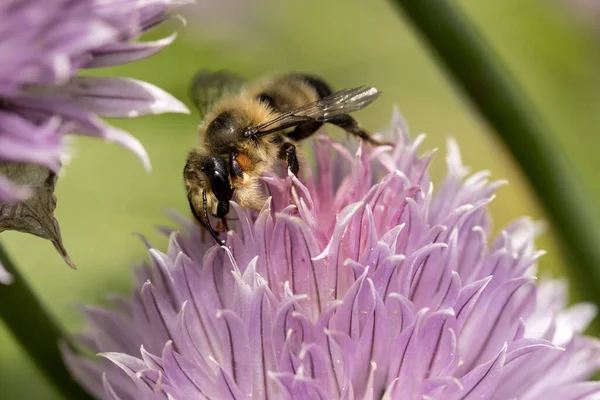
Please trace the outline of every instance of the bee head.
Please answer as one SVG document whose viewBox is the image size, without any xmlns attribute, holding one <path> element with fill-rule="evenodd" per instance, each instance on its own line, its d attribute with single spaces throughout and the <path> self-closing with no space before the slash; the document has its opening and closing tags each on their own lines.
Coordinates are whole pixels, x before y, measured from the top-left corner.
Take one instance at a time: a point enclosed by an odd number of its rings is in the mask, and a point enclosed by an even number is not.
<svg viewBox="0 0 600 400">
<path fill-rule="evenodd" d="M 184 179 L 188 188 L 199 188 L 213 194 L 217 201 L 216 210 L 211 206 L 211 213 L 217 217 L 223 217 L 229 212 L 229 202 L 233 195 L 233 190 L 230 183 L 227 161 L 222 157 L 216 156 L 200 155 L 196 151 L 192 151 L 189 156 L 184 171 Z M 211 203 L 214 203 L 214 199 Z"/>
<path fill-rule="evenodd" d="M 229 170 L 227 161 L 223 157 L 205 155 L 201 154 L 196 150 L 192 150 L 189 154 L 188 159 L 183 172 L 185 184 L 187 188 L 187 195 L 191 210 L 194 216 L 203 226 L 207 228 L 213 237 L 220 245 L 224 243 L 219 239 L 218 234 L 211 226 L 209 218 L 209 214 L 222 219 L 229 213 L 229 202 L 234 194 L 229 179 Z"/>
</svg>

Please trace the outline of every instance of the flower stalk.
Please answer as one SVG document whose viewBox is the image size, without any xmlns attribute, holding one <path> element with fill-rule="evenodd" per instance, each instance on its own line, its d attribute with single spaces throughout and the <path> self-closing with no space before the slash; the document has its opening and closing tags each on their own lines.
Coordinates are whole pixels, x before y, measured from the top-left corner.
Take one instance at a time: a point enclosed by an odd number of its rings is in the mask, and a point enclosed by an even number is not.
<svg viewBox="0 0 600 400">
<path fill-rule="evenodd" d="M 53 319 L 19 272 L 18 268 L 14 264 L 0 242 L 0 262 L 13 277 L 13 282 L 9 285 L 0 285 L 0 318 L 11 332 L 15 338 L 45 376 L 65 398 L 77 400 L 82 399 L 93 399 L 77 383 L 66 369 L 61 357 L 58 345 L 58 341 L 66 341 L 68 337 L 63 330 Z"/>
<path fill-rule="evenodd" d="M 549 129 L 509 72 L 461 10 L 450 0 L 392 0 L 393 4 L 402 12 L 429 46 L 454 83 L 462 90 L 470 102 L 493 129 L 519 164 L 553 226 L 569 265 L 568 272 L 577 285 L 582 297 L 600 304 L 600 251 L 597 218 L 584 196 L 576 175 L 550 135 Z M 593 327 L 594 332 L 600 332 L 600 320 L 596 320 Z"/>
</svg>

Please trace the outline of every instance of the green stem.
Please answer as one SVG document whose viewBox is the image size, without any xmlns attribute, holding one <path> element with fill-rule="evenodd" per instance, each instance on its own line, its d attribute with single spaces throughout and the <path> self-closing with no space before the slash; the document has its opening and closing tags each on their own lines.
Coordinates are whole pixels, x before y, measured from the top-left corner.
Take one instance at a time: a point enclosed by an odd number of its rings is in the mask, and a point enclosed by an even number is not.
<svg viewBox="0 0 600 400">
<path fill-rule="evenodd" d="M 10 285 L 0 285 L 0 317 L 16 339 L 42 372 L 58 390 L 68 399 L 93 399 L 73 379 L 64 364 L 57 343 L 61 340 L 66 340 L 67 336 L 51 317 L 19 272 L 0 243 L 0 261 L 7 271 L 13 276 L 14 280 Z"/>
<path fill-rule="evenodd" d="M 452 80 L 467 96 L 471 103 L 488 122 L 508 148 L 528 179 L 553 226 L 569 265 L 568 269 L 585 299 L 600 303 L 600 236 L 596 224 L 597 218 L 585 197 L 570 164 L 566 160 L 540 117 L 510 74 L 467 18 L 456 6 L 453 0 L 391 0 L 401 10 L 427 43 Z M 600 332 L 600 319 L 596 319 L 595 331 Z"/>
</svg>

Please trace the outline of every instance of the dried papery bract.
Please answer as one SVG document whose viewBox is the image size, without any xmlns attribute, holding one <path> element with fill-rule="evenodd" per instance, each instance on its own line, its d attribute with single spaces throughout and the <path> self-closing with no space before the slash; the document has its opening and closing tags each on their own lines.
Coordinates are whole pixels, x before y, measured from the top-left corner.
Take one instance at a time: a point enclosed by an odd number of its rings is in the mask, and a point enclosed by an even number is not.
<svg viewBox="0 0 600 400">
<path fill-rule="evenodd" d="M 54 216 L 54 212 L 56 205 L 56 197 L 54 193 L 57 177 L 55 173 L 44 166 L 33 164 L 0 164 L 0 171 L 17 184 L 21 183 L 35 194 L 22 201 L 12 203 L 0 204 L 0 232 L 7 230 L 14 230 L 35 235 L 51 241 L 68 265 L 75 268 L 63 245 L 58 222 Z"/>
</svg>

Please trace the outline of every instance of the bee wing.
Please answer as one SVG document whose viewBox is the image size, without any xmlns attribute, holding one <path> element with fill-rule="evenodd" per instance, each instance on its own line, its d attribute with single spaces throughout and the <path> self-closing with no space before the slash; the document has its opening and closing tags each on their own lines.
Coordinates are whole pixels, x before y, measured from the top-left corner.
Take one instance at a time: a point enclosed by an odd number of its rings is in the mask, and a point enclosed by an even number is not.
<svg viewBox="0 0 600 400">
<path fill-rule="evenodd" d="M 361 87 L 346 89 L 336 92 L 328 96 L 316 101 L 279 115 L 275 118 L 259 125 L 248 128 L 244 135 L 258 136 L 262 136 L 304 123 L 304 122 L 317 121 L 324 122 L 328 119 L 335 116 L 345 114 L 362 109 L 375 100 L 381 93 L 376 88 L 367 86 L 361 86 Z"/>
<path fill-rule="evenodd" d="M 192 101 L 200 113 L 203 118 L 217 100 L 228 94 L 239 92 L 246 81 L 243 77 L 227 70 L 213 71 L 203 69 L 197 72 L 192 79 L 189 89 L 189 94 Z"/>
</svg>

